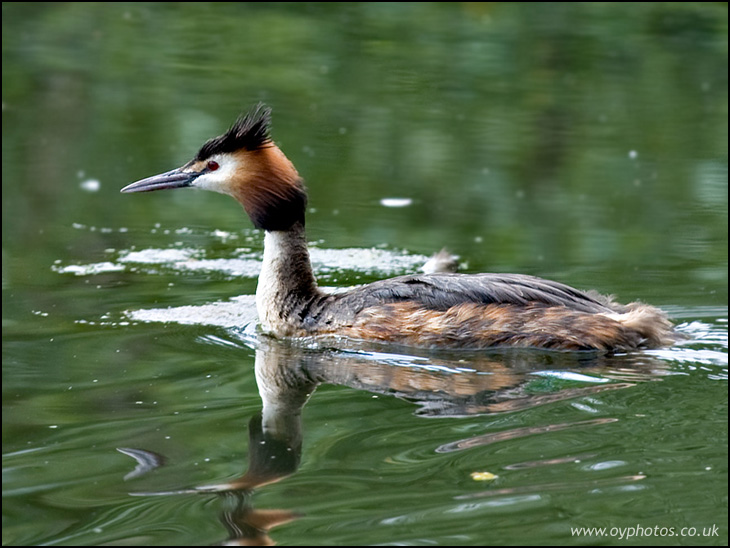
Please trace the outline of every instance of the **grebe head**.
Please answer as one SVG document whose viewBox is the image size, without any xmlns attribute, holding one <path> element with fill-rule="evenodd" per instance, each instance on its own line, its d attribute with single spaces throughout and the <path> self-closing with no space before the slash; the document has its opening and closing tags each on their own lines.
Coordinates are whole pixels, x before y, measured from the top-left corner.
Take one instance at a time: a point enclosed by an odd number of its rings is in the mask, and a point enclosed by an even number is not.
<svg viewBox="0 0 730 548">
<path fill-rule="evenodd" d="M 297 222 L 304 223 L 304 213 L 306 205 L 306 195 L 303 182 L 292 164 L 269 137 L 270 109 L 263 104 L 259 104 L 247 114 L 240 117 L 227 132 L 206 142 L 191 161 L 176 169 L 140 180 L 125 187 L 120 191 L 126 193 L 181 188 L 198 188 L 230 195 L 241 203 L 255 226 L 268 231 L 288 230 Z"/>
</svg>

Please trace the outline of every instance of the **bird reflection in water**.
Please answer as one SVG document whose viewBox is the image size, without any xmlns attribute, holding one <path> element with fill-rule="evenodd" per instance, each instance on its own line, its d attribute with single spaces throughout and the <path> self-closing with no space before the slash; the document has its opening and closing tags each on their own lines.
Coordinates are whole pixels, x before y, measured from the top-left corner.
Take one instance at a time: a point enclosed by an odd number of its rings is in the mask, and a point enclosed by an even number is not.
<svg viewBox="0 0 730 548">
<path fill-rule="evenodd" d="M 511 412 L 568 399 L 631 387 L 637 382 L 657 379 L 666 374 L 666 365 L 648 356 L 639 354 L 616 357 L 600 356 L 594 353 L 562 353 L 527 350 L 465 356 L 463 352 L 436 356 L 427 353 L 422 357 L 382 352 L 372 346 L 347 350 L 309 349 L 298 346 L 296 342 L 275 340 L 259 335 L 252 343 L 256 350 L 255 373 L 263 410 L 249 421 L 248 466 L 244 475 L 227 482 L 165 492 L 132 493 L 139 496 L 183 494 L 217 494 L 225 499 L 225 509 L 220 518 L 229 533 L 223 545 L 274 545 L 269 533 L 271 529 L 294 520 L 302 514 L 289 510 L 260 510 L 253 507 L 252 494 L 254 490 L 281 480 L 294 473 L 300 464 L 303 438 L 302 409 L 319 384 L 332 384 L 405 399 L 417 404 L 417 415 L 460 417 Z M 434 449 L 441 453 L 461 451 L 517 438 L 572 428 L 583 428 L 617 421 L 605 416 L 599 419 L 518 428 L 455 440 Z M 532 393 L 527 386 L 536 376 L 547 373 L 595 377 L 596 384 L 587 387 L 558 389 L 552 392 Z M 143 459 L 162 464 L 165 458 Z M 639 481 L 644 477 L 634 476 L 625 481 Z M 125 454 L 145 451 L 125 449 Z"/>
</svg>

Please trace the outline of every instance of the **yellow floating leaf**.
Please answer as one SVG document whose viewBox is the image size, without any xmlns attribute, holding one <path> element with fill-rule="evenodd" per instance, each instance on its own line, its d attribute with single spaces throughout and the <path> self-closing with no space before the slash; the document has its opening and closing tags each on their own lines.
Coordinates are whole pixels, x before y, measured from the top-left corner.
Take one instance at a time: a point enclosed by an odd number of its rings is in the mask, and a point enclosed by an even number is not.
<svg viewBox="0 0 730 548">
<path fill-rule="evenodd" d="M 491 481 L 497 478 L 498 476 L 489 472 L 472 472 L 471 475 L 472 479 L 476 481 Z"/>
</svg>

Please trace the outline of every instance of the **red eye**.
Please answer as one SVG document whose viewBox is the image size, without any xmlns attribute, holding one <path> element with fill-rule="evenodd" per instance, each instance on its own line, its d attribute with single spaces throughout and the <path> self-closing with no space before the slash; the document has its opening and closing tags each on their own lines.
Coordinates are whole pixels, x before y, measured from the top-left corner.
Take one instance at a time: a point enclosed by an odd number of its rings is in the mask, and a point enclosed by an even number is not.
<svg viewBox="0 0 730 548">
<path fill-rule="evenodd" d="M 216 161 L 212 161 L 212 160 L 207 162 L 207 169 L 211 171 L 214 171 L 220 168 L 219 164 Z"/>
</svg>

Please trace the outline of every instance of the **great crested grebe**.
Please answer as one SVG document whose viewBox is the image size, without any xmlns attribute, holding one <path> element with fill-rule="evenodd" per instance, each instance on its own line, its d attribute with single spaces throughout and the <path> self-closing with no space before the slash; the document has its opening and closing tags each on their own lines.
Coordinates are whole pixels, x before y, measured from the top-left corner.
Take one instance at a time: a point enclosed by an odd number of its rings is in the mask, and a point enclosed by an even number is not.
<svg viewBox="0 0 730 548">
<path fill-rule="evenodd" d="M 425 347 L 480 348 L 500 346 L 612 352 L 670 344 L 673 340 L 672 325 L 661 310 L 641 303 L 621 305 L 604 296 L 575 289 L 560 283 L 520 274 L 461 274 L 445 273 L 402 276 L 375 282 L 343 293 L 327 294 L 319 290 L 311 267 L 304 228 L 307 199 L 304 184 L 295 167 L 269 137 L 270 109 L 261 104 L 239 118 L 227 132 L 206 142 L 193 159 L 182 167 L 132 183 L 121 190 L 127 193 L 193 187 L 228 194 L 241 203 L 255 227 L 265 231 L 263 262 L 256 293 L 256 304 L 262 329 L 277 337 L 331 335 Z"/>
</svg>

